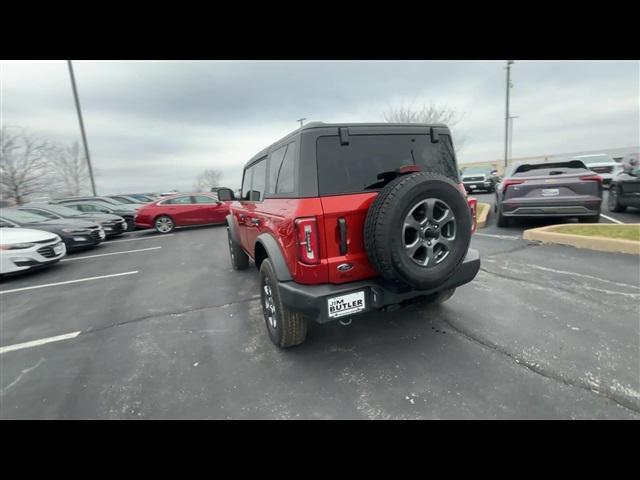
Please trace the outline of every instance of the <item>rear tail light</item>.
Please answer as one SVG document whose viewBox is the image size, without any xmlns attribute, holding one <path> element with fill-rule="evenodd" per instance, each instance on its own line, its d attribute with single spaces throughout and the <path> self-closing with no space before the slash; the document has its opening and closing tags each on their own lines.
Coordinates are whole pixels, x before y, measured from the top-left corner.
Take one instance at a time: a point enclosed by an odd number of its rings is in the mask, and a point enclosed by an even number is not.
<svg viewBox="0 0 640 480">
<path fill-rule="evenodd" d="M 588 181 L 597 181 L 601 186 L 603 181 L 603 180 L 601 176 L 595 174 L 593 175 L 587 175 L 579 177 L 581 179 L 579 180 Z"/>
<path fill-rule="evenodd" d="M 469 198 L 467 199 L 469 206 L 470 210 L 472 219 L 472 234 L 476 232 L 477 226 L 477 199 L 473 198 Z"/>
<path fill-rule="evenodd" d="M 315 217 L 309 217 L 307 218 L 300 218 L 295 220 L 299 257 L 300 261 L 306 264 L 319 264 L 320 262 L 318 234 L 317 222 Z"/>
<path fill-rule="evenodd" d="M 505 192 L 507 188 L 508 187 L 512 185 L 516 185 L 524 183 L 524 180 L 506 179 L 508 180 L 503 180 L 502 185 L 502 191 Z"/>
</svg>

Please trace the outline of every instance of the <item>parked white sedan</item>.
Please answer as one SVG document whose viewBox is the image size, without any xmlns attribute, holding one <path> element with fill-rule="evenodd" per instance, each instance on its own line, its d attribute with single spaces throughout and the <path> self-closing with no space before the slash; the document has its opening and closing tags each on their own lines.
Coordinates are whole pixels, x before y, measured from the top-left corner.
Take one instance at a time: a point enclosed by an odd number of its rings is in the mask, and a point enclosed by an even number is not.
<svg viewBox="0 0 640 480">
<path fill-rule="evenodd" d="M 66 246 L 59 236 L 50 232 L 32 229 L 2 227 L 0 231 L 0 275 L 27 270 L 57 262 L 66 255 Z"/>
</svg>

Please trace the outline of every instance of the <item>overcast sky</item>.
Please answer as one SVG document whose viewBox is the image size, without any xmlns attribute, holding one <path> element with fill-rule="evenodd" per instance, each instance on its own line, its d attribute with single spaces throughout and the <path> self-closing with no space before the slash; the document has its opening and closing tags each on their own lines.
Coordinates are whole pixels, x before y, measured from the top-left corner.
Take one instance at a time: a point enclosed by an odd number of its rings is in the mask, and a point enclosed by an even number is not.
<svg viewBox="0 0 640 480">
<path fill-rule="evenodd" d="M 205 61 L 96 62 L 76 61 L 74 66 L 94 168 L 99 172 L 96 180 L 99 194 L 133 191 L 190 190 L 198 173 L 207 168 L 222 169 L 225 185 L 239 187 L 243 164 L 259 150 L 297 128 L 300 116 L 312 121 L 339 122 L 382 122 L 384 111 L 390 106 L 417 106 L 431 102 L 447 104 L 465 115 L 453 132 L 468 138 L 458 161 L 462 162 L 499 159 L 504 156 L 505 62 L 483 61 Z M 512 153 L 516 157 L 633 146 L 640 144 L 640 63 L 635 61 L 516 61 L 512 68 L 511 113 L 516 115 Z M 25 126 L 34 134 L 60 143 L 81 140 L 65 61 L 1 61 L 0 66 L 2 124 Z"/>
</svg>

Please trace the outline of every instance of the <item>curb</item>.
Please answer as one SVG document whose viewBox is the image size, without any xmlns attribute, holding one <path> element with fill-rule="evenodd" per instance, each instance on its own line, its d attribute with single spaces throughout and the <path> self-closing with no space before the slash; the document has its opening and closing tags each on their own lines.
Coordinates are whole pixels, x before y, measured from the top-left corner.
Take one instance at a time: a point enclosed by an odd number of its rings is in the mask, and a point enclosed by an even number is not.
<svg viewBox="0 0 640 480">
<path fill-rule="evenodd" d="M 526 240 L 535 241 L 544 243 L 568 245 L 580 248 L 599 251 L 623 253 L 635 255 L 640 255 L 640 242 L 630 240 L 618 239 L 614 239 L 603 237 L 577 235 L 561 233 L 557 231 L 549 231 L 552 229 L 558 229 L 559 225 L 552 225 L 543 227 L 525 230 L 522 238 Z M 597 224 L 606 228 L 606 224 Z M 630 225 L 639 225 L 637 224 L 627 224 Z"/>
<path fill-rule="evenodd" d="M 491 205 L 487 203 L 483 203 L 477 202 L 477 229 L 484 228 L 486 225 L 487 220 L 491 209 Z"/>
</svg>

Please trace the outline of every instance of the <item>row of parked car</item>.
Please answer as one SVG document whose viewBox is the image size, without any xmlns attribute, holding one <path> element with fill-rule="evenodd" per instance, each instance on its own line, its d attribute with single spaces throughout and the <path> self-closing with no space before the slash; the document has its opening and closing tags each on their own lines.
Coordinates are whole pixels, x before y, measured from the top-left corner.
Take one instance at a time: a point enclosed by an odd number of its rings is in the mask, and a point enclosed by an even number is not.
<svg viewBox="0 0 640 480">
<path fill-rule="evenodd" d="M 174 191 L 161 194 L 137 194 L 101 196 L 70 197 L 53 200 L 45 199 L 10 208 L 0 208 L 0 275 L 29 270 L 52 264 L 63 258 L 67 252 L 96 247 L 106 239 L 137 229 L 154 228 L 160 233 L 168 233 L 179 227 L 187 226 L 224 223 L 229 210 L 228 205 L 234 196 L 230 189 L 218 188 L 213 192 L 199 193 L 178 193 Z"/>
<path fill-rule="evenodd" d="M 508 226 L 513 218 L 549 217 L 554 218 L 577 218 L 581 223 L 599 223 L 603 188 L 609 188 L 608 209 L 614 212 L 624 211 L 628 206 L 640 208 L 640 173 L 637 155 L 629 157 L 619 164 L 609 156 L 610 155 L 586 155 L 562 161 L 546 162 L 541 161 L 521 163 L 509 167 L 502 178 L 493 167 L 471 167 L 462 171 L 461 176 L 465 189 L 469 192 L 485 191 L 495 193 L 494 210 L 497 216 L 497 225 L 501 227 Z"/>
</svg>

